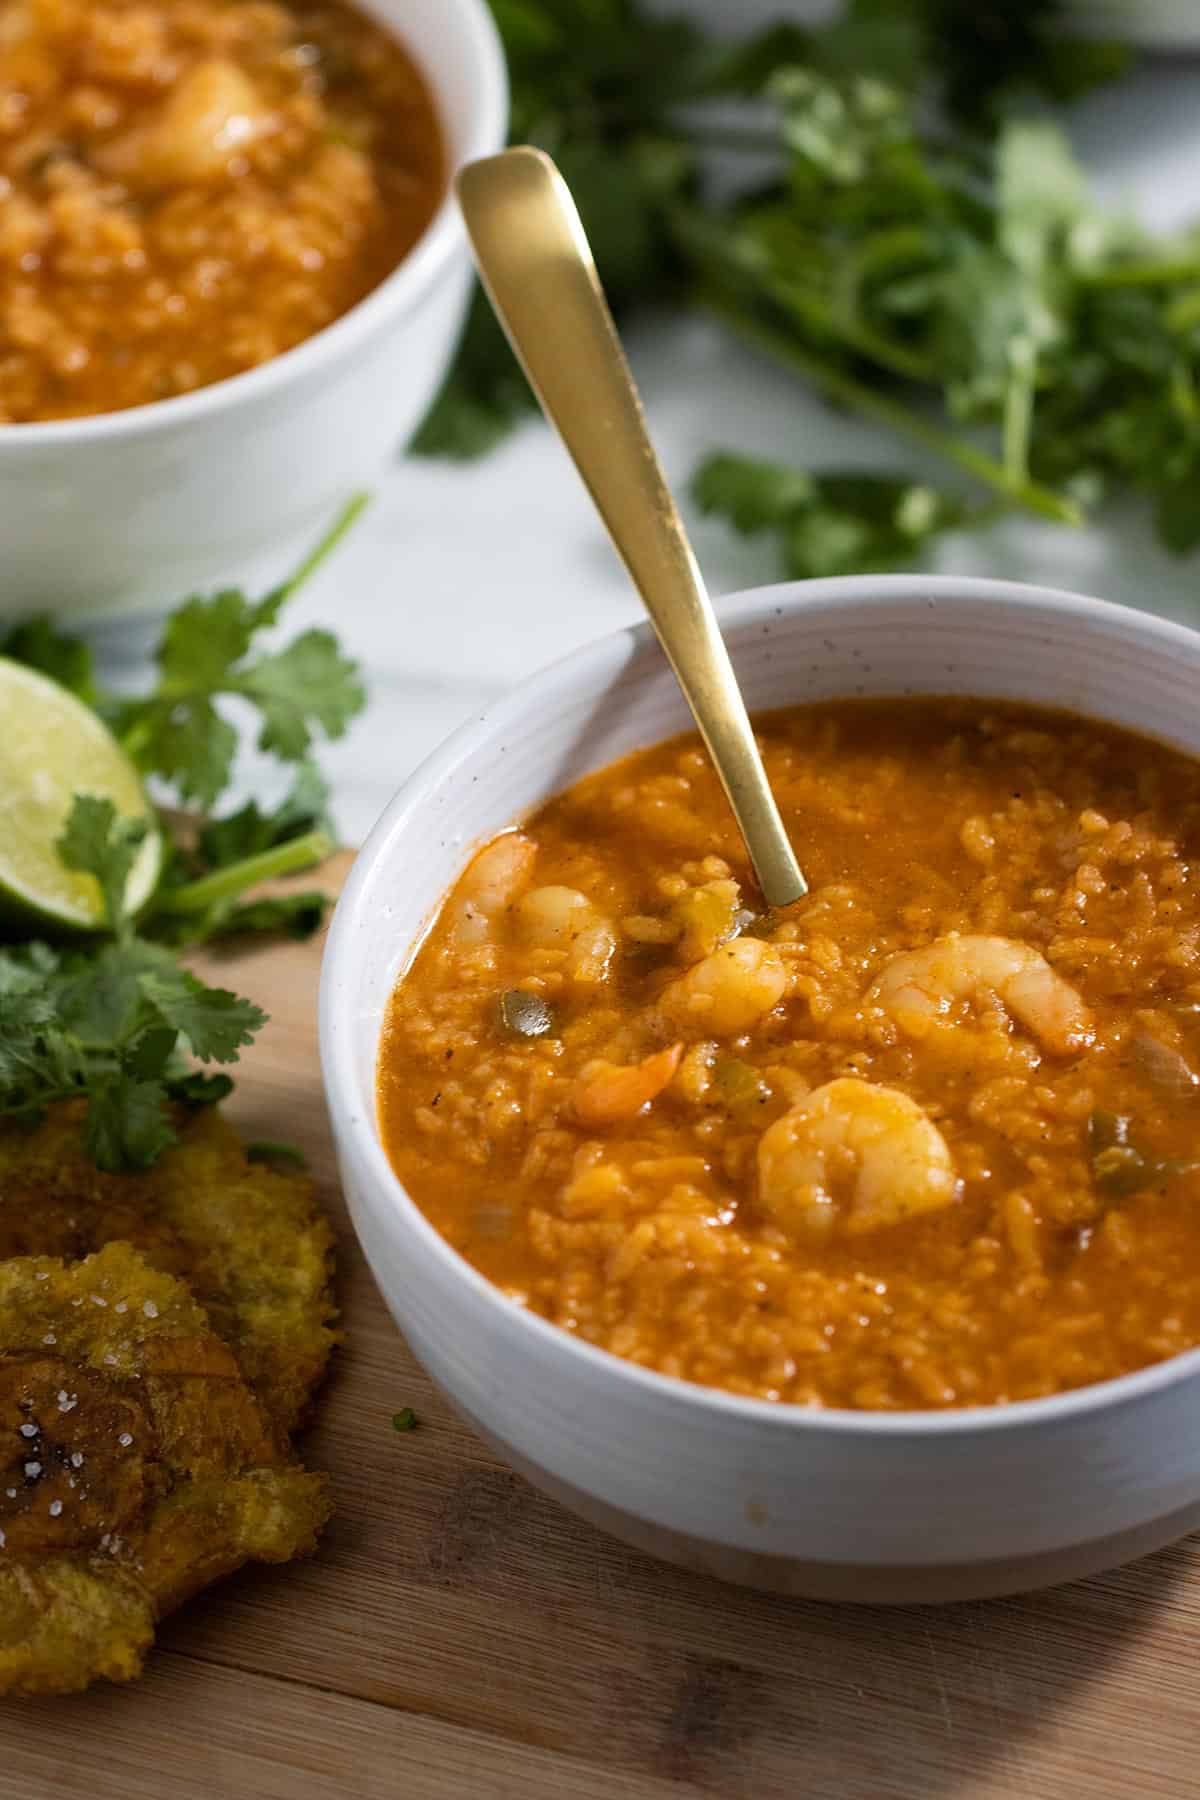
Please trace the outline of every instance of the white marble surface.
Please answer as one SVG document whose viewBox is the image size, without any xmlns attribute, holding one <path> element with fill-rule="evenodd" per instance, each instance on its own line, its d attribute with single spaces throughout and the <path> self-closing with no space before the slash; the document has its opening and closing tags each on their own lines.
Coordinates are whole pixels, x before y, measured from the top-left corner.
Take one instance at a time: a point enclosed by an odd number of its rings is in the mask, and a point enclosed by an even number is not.
<svg viewBox="0 0 1200 1800">
<path fill-rule="evenodd" d="M 463 718 L 511 683 L 587 639 L 638 617 L 639 607 L 570 466 L 545 427 L 533 421 L 499 451 L 475 466 L 401 460 L 381 479 L 374 504 L 342 551 L 290 606 L 290 627 L 331 624 L 366 668 L 371 707 L 344 742 L 331 747 L 324 759 L 334 779 L 337 818 L 347 842 L 359 842 L 406 774 Z M 681 487 L 698 458 L 713 447 L 727 446 L 810 464 L 911 465 L 911 455 L 879 431 L 832 415 L 788 380 L 704 323 L 673 320 L 646 326 L 631 339 L 630 350 L 667 472 Z M 1076 115 L 1073 134 L 1107 199 L 1126 195 L 1154 224 L 1169 226 L 1200 212 L 1200 63 L 1160 64 L 1114 91 L 1094 97 Z M 1200 621 L 1200 558 L 1180 564 L 1156 549 L 1140 521 L 1110 521 L 1104 530 L 1071 532 L 1013 519 L 984 537 L 948 542 L 936 566 L 947 571 L 1038 579 Z M 714 593 L 721 594 L 775 578 L 770 551 L 731 539 L 722 528 L 694 519 L 696 547 Z"/>
</svg>

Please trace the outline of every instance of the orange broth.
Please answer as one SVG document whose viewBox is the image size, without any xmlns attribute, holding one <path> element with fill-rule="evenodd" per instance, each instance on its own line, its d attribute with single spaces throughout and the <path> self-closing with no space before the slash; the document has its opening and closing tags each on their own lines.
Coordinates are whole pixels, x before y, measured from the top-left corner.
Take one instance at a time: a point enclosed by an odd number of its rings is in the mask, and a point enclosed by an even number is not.
<svg viewBox="0 0 1200 1800">
<path fill-rule="evenodd" d="M 1200 838 L 1200 765 L 1166 747 L 1091 721 L 988 701 L 894 700 L 801 706 L 757 721 L 767 771 L 812 885 L 808 898 L 783 913 L 764 913 L 715 773 L 694 737 L 654 746 L 583 780 L 474 858 L 391 997 L 379 1065 L 378 1110 L 388 1155 L 411 1195 L 444 1237 L 512 1300 L 593 1344 L 655 1370 L 739 1394 L 812 1406 L 899 1409 L 1024 1400 L 1112 1377 L 1200 1343 L 1200 897 L 1192 864 Z"/>
</svg>

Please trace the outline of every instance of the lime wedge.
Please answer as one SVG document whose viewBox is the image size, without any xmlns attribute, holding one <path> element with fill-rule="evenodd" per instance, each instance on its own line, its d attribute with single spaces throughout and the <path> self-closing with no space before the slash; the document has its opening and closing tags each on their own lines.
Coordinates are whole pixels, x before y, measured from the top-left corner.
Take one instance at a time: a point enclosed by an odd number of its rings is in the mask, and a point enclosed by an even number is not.
<svg viewBox="0 0 1200 1800">
<path fill-rule="evenodd" d="M 137 771 L 100 718 L 79 700 L 52 680 L 19 664 L 0 657 L 0 913 L 35 917 L 47 925 L 93 930 L 104 923 L 100 889 L 93 875 L 67 870 L 55 848 L 78 792 L 110 799 L 121 816 L 153 817 Z M 148 899 L 158 879 L 162 853 L 161 836 L 155 827 L 146 839 L 131 870 L 126 892 L 129 909 L 134 912 Z"/>
</svg>

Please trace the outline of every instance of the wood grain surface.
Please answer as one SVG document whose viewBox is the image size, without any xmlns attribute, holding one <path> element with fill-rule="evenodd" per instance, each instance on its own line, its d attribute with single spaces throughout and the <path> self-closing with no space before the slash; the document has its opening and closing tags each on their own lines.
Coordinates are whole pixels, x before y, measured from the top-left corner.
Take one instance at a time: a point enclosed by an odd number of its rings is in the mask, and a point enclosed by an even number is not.
<svg viewBox="0 0 1200 1800">
<path fill-rule="evenodd" d="M 0 1704 L 0 1800 L 385 1800 L 951 1800 L 1120 1800 L 1200 1794 L 1200 1558 L 1194 1541 L 1115 1574 L 1043 1595 L 940 1609 L 838 1608 L 747 1593 L 654 1563 L 579 1523 L 504 1468 L 455 1417 L 408 1354 L 357 1251 L 337 1190 L 316 1054 L 315 1007 L 320 945 L 262 949 L 220 965 L 225 976 L 272 1010 L 272 1022 L 249 1057 L 229 1110 L 250 1136 L 298 1140 L 307 1150 L 340 1233 L 340 1294 L 347 1332 L 304 1452 L 332 1475 L 338 1511 L 315 1560 L 281 1570 L 252 1570 L 201 1597 L 165 1624 L 142 1681 L 69 1699 Z M 389 1419 L 404 1404 L 416 1408 L 419 1429 L 397 1435 Z"/>
</svg>

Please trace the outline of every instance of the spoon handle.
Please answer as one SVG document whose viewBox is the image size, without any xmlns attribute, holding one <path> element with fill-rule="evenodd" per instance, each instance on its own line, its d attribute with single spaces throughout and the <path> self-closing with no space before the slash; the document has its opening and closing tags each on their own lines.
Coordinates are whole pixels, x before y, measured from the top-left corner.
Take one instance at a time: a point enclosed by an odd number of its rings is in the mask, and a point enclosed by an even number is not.
<svg viewBox="0 0 1200 1800">
<path fill-rule="evenodd" d="M 770 906 L 787 905 L 807 891 L 771 792 L 730 661 L 691 547 L 647 432 L 642 406 L 599 282 L 593 258 L 571 195 L 551 159 L 533 148 L 517 148 L 466 166 L 457 178 L 458 195 L 485 288 L 548 418 L 558 431 L 634 581 L 695 717 L 747 845 L 764 898 Z"/>
</svg>

